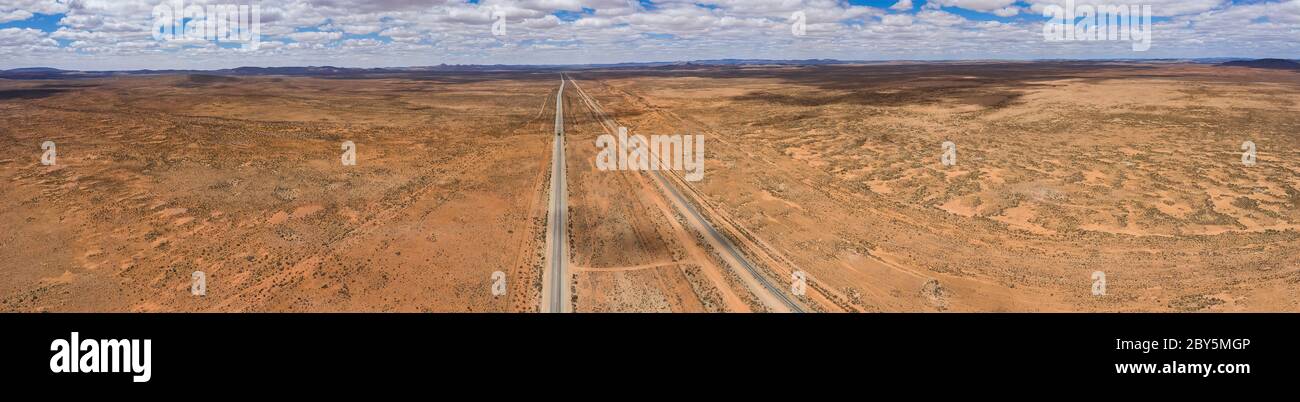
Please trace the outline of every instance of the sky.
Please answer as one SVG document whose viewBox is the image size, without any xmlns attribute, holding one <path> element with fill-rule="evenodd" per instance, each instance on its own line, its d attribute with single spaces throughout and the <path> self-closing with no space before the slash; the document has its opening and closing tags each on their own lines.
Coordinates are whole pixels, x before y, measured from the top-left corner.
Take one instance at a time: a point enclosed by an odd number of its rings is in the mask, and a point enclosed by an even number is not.
<svg viewBox="0 0 1300 402">
<path fill-rule="evenodd" d="M 199 18 L 154 18 L 157 9 L 184 10 L 177 0 L 0 0 L 0 68 L 49 67 L 78 70 L 166 69 L 215 69 L 251 66 L 401 67 L 446 64 L 581 64 L 745 58 L 760 59 L 935 60 L 1255 57 L 1300 58 L 1300 0 L 513 0 L 188 0 L 183 5 L 257 5 L 260 19 L 257 50 L 232 42 L 154 35 L 169 22 L 202 26 Z M 1045 11 L 1052 6 L 1095 4 L 1151 5 L 1153 20 L 1150 50 L 1134 51 L 1131 41 L 1049 41 L 1044 39 Z"/>
</svg>

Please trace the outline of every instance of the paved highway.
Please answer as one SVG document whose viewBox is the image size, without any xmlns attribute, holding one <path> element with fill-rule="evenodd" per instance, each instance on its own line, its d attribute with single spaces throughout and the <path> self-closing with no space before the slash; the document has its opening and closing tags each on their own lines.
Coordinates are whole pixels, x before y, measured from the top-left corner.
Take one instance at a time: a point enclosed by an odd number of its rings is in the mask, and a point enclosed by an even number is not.
<svg viewBox="0 0 1300 402">
<path fill-rule="evenodd" d="M 571 312 L 572 307 L 569 301 L 569 277 L 566 268 L 568 255 L 566 214 L 567 210 L 567 183 L 566 179 L 563 98 L 565 82 L 563 74 L 560 88 L 556 97 L 551 180 L 547 232 L 548 258 L 547 269 L 543 278 L 543 291 L 541 311 L 556 313 Z"/>
</svg>

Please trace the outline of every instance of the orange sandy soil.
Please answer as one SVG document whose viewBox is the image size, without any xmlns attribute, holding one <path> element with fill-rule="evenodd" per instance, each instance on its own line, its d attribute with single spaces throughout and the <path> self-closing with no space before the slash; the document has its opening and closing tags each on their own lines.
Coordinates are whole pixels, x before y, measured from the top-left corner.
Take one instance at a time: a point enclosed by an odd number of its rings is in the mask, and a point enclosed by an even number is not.
<svg viewBox="0 0 1300 402">
<path fill-rule="evenodd" d="M 705 134 L 706 168 L 703 182 L 671 181 L 778 286 L 788 291 L 792 272 L 807 271 L 811 286 L 800 302 L 815 311 L 1300 311 L 1300 73 L 1170 64 L 1046 63 L 892 64 L 862 66 L 628 69 L 574 72 L 579 85 L 634 134 Z M 222 77 L 191 75 L 60 81 L 0 81 L 0 182 L 0 311 L 537 311 L 540 294 L 551 136 L 558 74 L 549 72 L 376 78 Z M 766 311 L 753 294 L 670 204 L 649 174 L 596 170 L 594 139 L 606 131 L 569 86 L 565 93 L 568 159 L 570 253 L 574 311 Z M 340 165 L 340 143 L 351 139 L 360 148 L 357 167 Z M 190 274 L 198 269 L 208 273 L 208 296 L 190 296 Z M 58 142 L 58 166 L 40 166 L 41 141 Z M 1240 145 L 1246 139 L 1258 144 L 1258 166 L 1242 166 Z M 940 165 L 943 140 L 958 144 L 957 166 Z M 491 273 L 507 273 L 508 294 L 491 296 Z M 1107 295 L 1092 296 L 1092 271 L 1106 272 Z"/>
<path fill-rule="evenodd" d="M 555 75 L 519 75 L 512 77 L 449 76 L 424 79 L 339 79 L 186 75 L 62 81 L 0 81 L 0 183 L 0 311 L 536 311 L 539 299 L 545 187 L 553 109 L 545 109 Z M 206 271 L 207 296 L 190 296 L 191 272 Z M 57 166 L 40 165 L 41 142 L 57 142 Z M 357 166 L 341 165 L 342 141 L 353 141 L 358 147 Z M 492 272 L 507 273 L 508 294 L 492 296 Z"/>
<path fill-rule="evenodd" d="M 788 286 L 791 271 L 805 270 L 811 279 L 808 303 L 823 311 L 1300 311 L 1300 85 L 1300 73 L 1190 65 L 1078 63 L 955 63 L 781 68 L 686 68 L 644 71 L 612 70 L 575 74 L 613 115 L 636 134 L 705 133 L 706 172 L 704 181 L 690 184 L 717 210 L 710 220 L 735 223 L 726 233 L 749 250 L 771 251 L 762 265 L 772 279 Z M 939 161 L 944 140 L 958 144 L 958 165 L 945 168 Z M 1242 165 L 1240 144 L 1247 139 L 1258 144 L 1258 165 Z M 1106 273 L 1106 296 L 1092 295 L 1093 271 Z"/>
</svg>

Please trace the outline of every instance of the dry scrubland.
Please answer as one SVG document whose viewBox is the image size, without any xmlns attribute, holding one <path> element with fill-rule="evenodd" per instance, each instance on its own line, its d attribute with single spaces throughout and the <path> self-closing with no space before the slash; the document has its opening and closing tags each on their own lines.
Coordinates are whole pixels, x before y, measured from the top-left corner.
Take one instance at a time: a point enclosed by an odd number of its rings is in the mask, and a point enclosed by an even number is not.
<svg viewBox="0 0 1300 402">
<path fill-rule="evenodd" d="M 1009 64 L 912 64 L 802 68 L 743 68 L 632 72 L 609 71 L 584 75 L 601 83 L 591 90 L 619 120 L 639 134 L 705 133 L 708 156 L 705 180 L 693 185 L 719 210 L 715 219 L 737 223 L 734 237 L 789 259 L 783 263 L 764 264 L 772 277 L 788 285 L 791 270 L 804 269 L 811 275 L 815 309 L 836 311 L 1300 311 L 1300 73 L 1208 66 L 1071 63 Z M 943 140 L 958 144 L 958 165 L 946 168 L 939 162 Z M 1258 144 L 1258 166 L 1242 166 L 1240 146 L 1247 139 Z M 1092 271 L 1106 272 L 1107 296 L 1092 296 Z"/>
<path fill-rule="evenodd" d="M 634 134 L 705 134 L 705 180 L 691 184 L 668 176 L 774 282 L 788 290 L 791 272 L 804 269 L 812 280 L 802 304 L 815 311 L 1300 311 L 1300 73 L 1205 66 L 1077 63 L 1001 63 L 611 70 L 572 73 L 582 88 Z M 51 81 L 0 81 L 0 226 L 0 311 L 537 311 L 540 291 L 551 134 L 558 73 L 540 72 L 369 78 L 167 76 Z M 568 147 L 571 267 L 574 311 L 767 311 L 756 292 L 699 234 L 647 173 L 596 171 L 594 139 L 606 130 L 571 86 L 565 92 Z M 40 166 L 40 144 L 47 139 L 58 143 L 58 166 Z M 208 272 L 208 297 L 189 296 L 190 273 Z M 340 144 L 349 139 L 358 145 L 358 166 L 340 165 Z M 1240 145 L 1246 139 L 1258 144 L 1258 166 L 1242 166 Z M 957 166 L 940 165 L 941 142 L 957 143 Z M 491 272 L 508 274 L 508 294 L 491 296 Z M 1092 296 L 1092 271 L 1107 273 L 1107 296 Z"/>
<path fill-rule="evenodd" d="M 414 79 L 327 79 L 300 77 L 226 77 L 193 75 L 57 81 L 0 81 L 0 182 L 0 226 L 0 311 L 535 311 L 540 284 L 540 206 L 547 163 L 547 132 L 553 110 L 544 110 L 553 75 L 499 77 L 485 74 Z M 496 299 L 489 293 L 493 270 L 508 273 L 509 293 Z M 207 297 L 190 296 L 191 273 L 199 269 L 207 273 Z M 57 166 L 40 166 L 41 141 L 57 142 Z M 357 144 L 358 164 L 347 168 L 340 161 L 343 140 Z"/>
</svg>

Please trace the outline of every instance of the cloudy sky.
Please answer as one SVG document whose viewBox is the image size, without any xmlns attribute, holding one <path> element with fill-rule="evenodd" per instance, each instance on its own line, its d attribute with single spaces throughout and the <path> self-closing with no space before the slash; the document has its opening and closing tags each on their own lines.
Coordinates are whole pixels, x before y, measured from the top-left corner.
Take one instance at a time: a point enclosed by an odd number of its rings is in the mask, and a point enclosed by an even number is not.
<svg viewBox="0 0 1300 402">
<path fill-rule="evenodd" d="M 1300 57 L 1300 0 L 1076 0 L 1075 4 L 1151 4 L 1155 22 L 1151 49 L 1135 53 L 1129 41 L 1050 42 L 1043 39 L 1044 7 L 1066 4 L 1067 0 L 426 0 L 188 0 L 183 5 L 226 4 L 257 4 L 260 9 L 260 47 L 253 51 L 233 43 L 204 40 L 158 40 L 154 36 L 156 6 L 180 0 L 0 0 L 0 69 L 41 66 L 83 70 L 192 68 L 211 69 L 245 66 L 305 66 L 387 67 L 447 64 L 570 64 L 642 61 L 676 61 L 724 58 L 883 60 L 1087 58 Z M 805 18 L 806 34 L 796 35 L 791 29 L 800 11 Z M 496 15 L 505 15 L 505 35 L 493 35 Z"/>
</svg>

